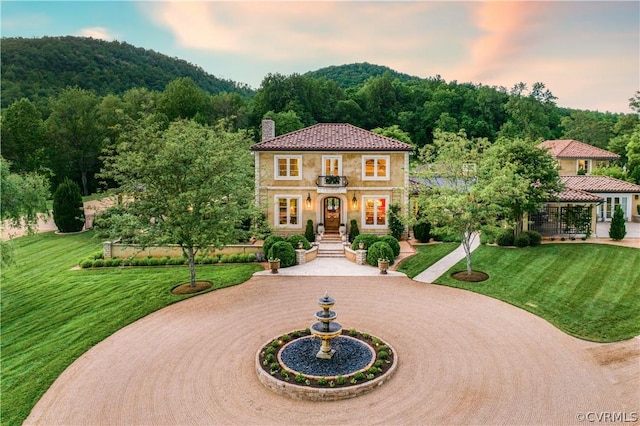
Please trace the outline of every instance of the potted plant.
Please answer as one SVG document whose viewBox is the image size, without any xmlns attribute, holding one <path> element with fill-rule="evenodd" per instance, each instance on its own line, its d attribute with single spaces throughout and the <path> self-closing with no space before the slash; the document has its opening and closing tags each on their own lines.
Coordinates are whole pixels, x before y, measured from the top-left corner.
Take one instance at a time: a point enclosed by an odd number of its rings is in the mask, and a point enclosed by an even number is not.
<svg viewBox="0 0 640 426">
<path fill-rule="evenodd" d="M 317 226 L 318 228 L 318 234 L 323 235 L 325 230 L 324 225 L 322 222 L 319 222 Z"/>
<path fill-rule="evenodd" d="M 270 270 L 271 268 L 271 273 L 275 274 L 278 273 L 278 269 L 280 268 L 280 259 L 278 258 L 270 258 L 268 259 Z"/>
<path fill-rule="evenodd" d="M 388 258 L 379 258 L 378 261 L 378 266 L 380 270 L 380 274 L 387 274 L 387 271 L 389 267 L 390 262 Z"/>
</svg>

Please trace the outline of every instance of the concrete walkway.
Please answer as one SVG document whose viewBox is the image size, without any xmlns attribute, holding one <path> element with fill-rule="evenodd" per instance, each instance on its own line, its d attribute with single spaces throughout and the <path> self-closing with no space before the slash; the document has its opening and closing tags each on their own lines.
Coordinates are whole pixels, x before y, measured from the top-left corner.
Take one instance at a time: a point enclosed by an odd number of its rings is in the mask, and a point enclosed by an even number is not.
<svg viewBox="0 0 640 426">
<path fill-rule="evenodd" d="M 413 278 L 413 280 L 426 283 L 432 283 L 439 277 L 460 261 L 466 258 L 466 256 L 463 245 L 460 246 L 427 269 Z M 475 250 L 480 244 L 480 238 L 478 234 L 474 234 L 471 241 L 471 251 Z"/>
</svg>

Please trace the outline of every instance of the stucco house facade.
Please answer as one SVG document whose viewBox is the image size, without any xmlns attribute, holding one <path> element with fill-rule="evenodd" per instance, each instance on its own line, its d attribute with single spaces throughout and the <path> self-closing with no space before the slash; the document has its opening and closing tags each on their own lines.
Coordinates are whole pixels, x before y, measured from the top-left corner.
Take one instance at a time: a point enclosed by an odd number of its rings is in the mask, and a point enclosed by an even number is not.
<svg viewBox="0 0 640 426">
<path fill-rule="evenodd" d="M 631 220 L 640 202 L 640 186 L 607 176 L 595 176 L 591 174 L 594 169 L 609 166 L 611 162 L 620 159 L 619 155 L 575 140 L 548 140 L 537 145 L 547 150 L 557 160 L 559 172 L 564 189 L 554 201 L 547 203 L 543 210 L 530 218 L 531 227 L 539 231 L 544 235 L 552 235 L 566 232 L 551 232 L 552 229 L 559 230 L 570 228 L 563 219 L 568 211 L 575 208 L 589 211 L 591 227 L 591 231 L 595 233 L 596 221 L 611 221 L 616 206 L 620 205 L 625 215 L 625 220 Z M 560 220 L 556 225 L 550 224 L 555 220 Z"/>
<path fill-rule="evenodd" d="M 264 120 L 262 124 L 262 140 L 251 147 L 255 164 L 255 202 L 261 209 L 274 233 L 281 235 L 303 234 L 308 220 L 313 222 L 314 232 L 321 223 L 327 233 L 338 232 L 341 223 L 348 227 L 355 218 L 361 233 L 389 234 L 389 207 L 396 203 L 405 212 L 408 204 L 409 154 L 414 150 L 411 145 L 344 123 L 322 123 L 275 137 L 275 123 L 271 120 Z"/>
</svg>

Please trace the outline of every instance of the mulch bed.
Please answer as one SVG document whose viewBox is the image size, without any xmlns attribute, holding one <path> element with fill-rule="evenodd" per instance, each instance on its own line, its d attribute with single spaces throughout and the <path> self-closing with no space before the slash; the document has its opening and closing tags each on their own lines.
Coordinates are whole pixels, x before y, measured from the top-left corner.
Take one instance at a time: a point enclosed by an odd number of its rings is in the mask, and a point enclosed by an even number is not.
<svg viewBox="0 0 640 426">
<path fill-rule="evenodd" d="M 460 271 L 452 274 L 451 277 L 457 280 L 467 282 L 481 282 L 486 280 L 490 277 L 486 273 L 479 271 L 471 271 L 471 274 L 468 274 L 467 271 Z"/>
<path fill-rule="evenodd" d="M 190 282 L 184 283 L 179 285 L 175 287 L 171 290 L 172 294 L 178 295 L 191 294 L 200 292 L 208 289 L 212 287 L 212 283 L 208 281 L 196 281 L 195 287 L 191 287 Z"/>
</svg>

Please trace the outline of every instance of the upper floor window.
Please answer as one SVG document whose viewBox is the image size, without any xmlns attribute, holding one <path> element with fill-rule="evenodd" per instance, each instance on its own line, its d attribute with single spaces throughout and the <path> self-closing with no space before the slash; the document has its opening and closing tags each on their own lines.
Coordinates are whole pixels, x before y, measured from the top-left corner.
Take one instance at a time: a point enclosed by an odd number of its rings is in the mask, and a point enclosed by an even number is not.
<svg viewBox="0 0 640 426">
<path fill-rule="evenodd" d="M 302 176 L 301 168 L 302 164 L 302 156 L 275 156 L 275 180 L 300 180 Z"/>
<path fill-rule="evenodd" d="M 363 156 L 363 180 L 389 180 L 389 166 L 390 160 L 389 156 Z"/>
<path fill-rule="evenodd" d="M 324 176 L 341 176 L 342 172 L 341 156 L 323 156 L 324 170 Z"/>
<path fill-rule="evenodd" d="M 578 161 L 577 159 L 577 174 L 587 174 L 591 171 L 590 168 L 591 167 L 590 160 L 583 159 L 579 159 Z"/>
</svg>

